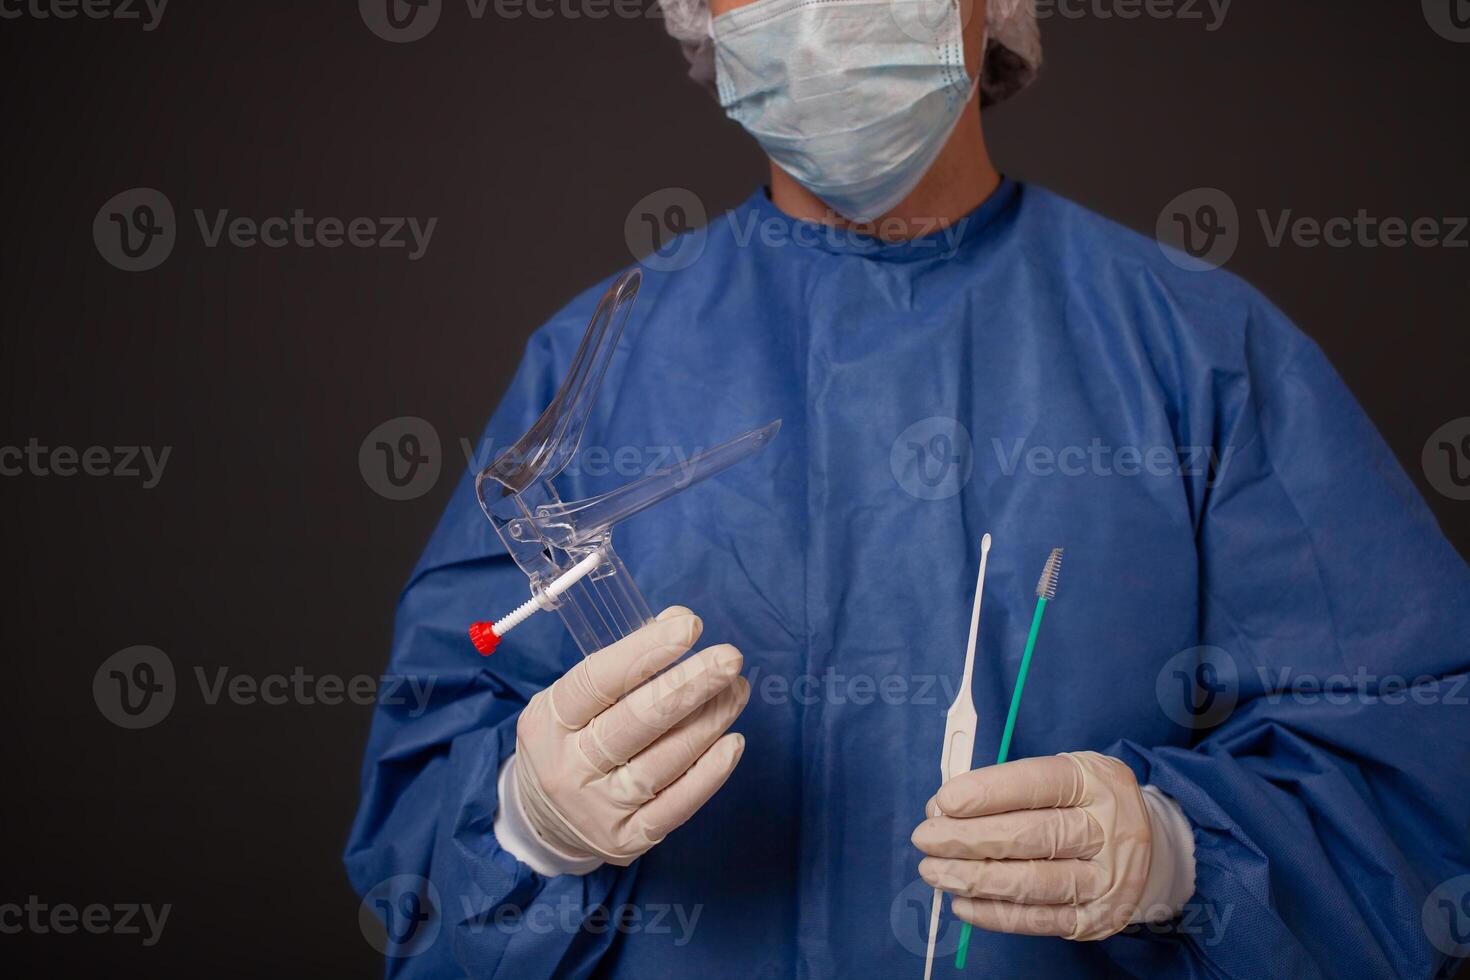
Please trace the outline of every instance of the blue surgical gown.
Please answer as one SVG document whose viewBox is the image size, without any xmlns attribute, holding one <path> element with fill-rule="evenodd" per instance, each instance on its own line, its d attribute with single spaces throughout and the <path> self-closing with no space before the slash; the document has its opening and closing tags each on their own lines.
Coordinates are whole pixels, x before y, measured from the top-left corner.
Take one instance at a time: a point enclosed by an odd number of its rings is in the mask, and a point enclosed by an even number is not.
<svg viewBox="0 0 1470 980">
<path fill-rule="evenodd" d="M 1046 614 L 1011 757 L 1090 749 L 1114 755 L 1179 803 L 1194 829 L 1197 891 L 1181 920 L 1090 944 L 976 931 L 965 973 L 977 977 L 1429 977 L 1448 963 L 1420 922 L 1430 891 L 1470 869 L 1469 574 L 1405 474 L 1319 349 L 1258 294 L 1225 271 L 1198 271 L 1152 242 L 1039 188 L 1006 181 L 960 227 L 897 245 L 837 233 L 784 216 L 762 192 L 646 261 L 644 287 L 583 439 L 584 459 L 559 478 L 563 499 L 586 497 L 774 418 L 785 424 L 767 451 L 619 526 L 614 539 L 653 607 L 687 604 L 705 619 L 704 643 L 731 642 L 743 651 L 753 697 L 735 726 L 747 743 L 735 774 L 702 811 L 630 867 L 543 878 L 498 845 L 493 833 L 499 765 L 514 751 L 517 711 L 580 658 L 557 616 L 535 616 L 486 660 L 469 646 L 466 625 L 521 603 L 528 587 L 479 509 L 466 473 L 400 598 L 389 670 L 433 683 L 429 707 L 382 704 L 375 715 L 345 864 L 360 894 L 392 879 L 432 881 L 434 941 L 387 962 L 390 975 L 532 978 L 895 978 L 921 975 L 929 896 L 909 837 L 936 786 L 944 715 L 962 667 L 981 535 L 994 535 L 972 691 L 980 719 L 974 764 L 993 761 L 1048 550 L 1066 548 L 1059 594 Z M 598 284 L 536 332 L 482 443 L 504 449 L 528 428 L 552 398 L 605 284 Z M 1204 663 L 1191 707 L 1230 702 L 1203 731 L 1168 693 Z M 937 977 L 952 976 L 956 923 L 946 908 Z"/>
</svg>

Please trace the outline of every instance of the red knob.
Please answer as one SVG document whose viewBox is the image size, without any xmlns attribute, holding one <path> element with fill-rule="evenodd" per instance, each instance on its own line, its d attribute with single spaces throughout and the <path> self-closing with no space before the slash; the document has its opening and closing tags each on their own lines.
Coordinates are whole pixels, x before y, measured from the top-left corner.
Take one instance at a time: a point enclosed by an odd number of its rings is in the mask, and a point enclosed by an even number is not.
<svg viewBox="0 0 1470 980">
<path fill-rule="evenodd" d="M 493 653 L 501 639 L 494 630 L 494 624 L 490 622 L 476 622 L 469 627 L 468 633 L 473 644 L 481 655 L 487 656 Z"/>
</svg>

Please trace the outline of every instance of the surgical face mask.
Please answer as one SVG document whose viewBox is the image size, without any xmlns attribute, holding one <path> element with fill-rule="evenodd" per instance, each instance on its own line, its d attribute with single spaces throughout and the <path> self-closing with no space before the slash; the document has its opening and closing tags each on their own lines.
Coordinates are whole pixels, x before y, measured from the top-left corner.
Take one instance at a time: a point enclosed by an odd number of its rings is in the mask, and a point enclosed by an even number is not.
<svg viewBox="0 0 1470 980">
<path fill-rule="evenodd" d="M 779 166 L 833 209 L 854 222 L 871 221 L 897 205 L 913 190 L 941 151 L 975 88 L 963 64 L 962 22 L 958 0 L 761 0 L 719 16 L 712 22 L 718 94 L 727 114 L 741 124 Z"/>
</svg>

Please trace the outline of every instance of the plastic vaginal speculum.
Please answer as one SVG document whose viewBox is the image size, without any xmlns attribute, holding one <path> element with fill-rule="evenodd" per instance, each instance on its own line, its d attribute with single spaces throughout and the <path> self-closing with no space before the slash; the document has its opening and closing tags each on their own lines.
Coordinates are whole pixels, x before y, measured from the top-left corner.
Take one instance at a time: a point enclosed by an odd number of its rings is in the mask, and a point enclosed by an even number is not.
<svg viewBox="0 0 1470 980">
<path fill-rule="evenodd" d="M 476 476 L 476 495 L 512 558 L 528 576 L 537 605 L 557 611 L 585 656 L 651 622 L 650 608 L 612 545 L 612 528 L 621 521 L 761 451 L 774 437 L 782 424 L 779 419 L 607 493 L 579 501 L 562 501 L 552 482 L 576 453 L 597 395 L 639 289 L 641 274 L 636 268 L 621 275 L 601 297 L 569 369 L 554 399 L 531 429 Z M 550 585 L 596 552 L 601 555 L 594 568 L 557 596 L 548 591 Z"/>
</svg>

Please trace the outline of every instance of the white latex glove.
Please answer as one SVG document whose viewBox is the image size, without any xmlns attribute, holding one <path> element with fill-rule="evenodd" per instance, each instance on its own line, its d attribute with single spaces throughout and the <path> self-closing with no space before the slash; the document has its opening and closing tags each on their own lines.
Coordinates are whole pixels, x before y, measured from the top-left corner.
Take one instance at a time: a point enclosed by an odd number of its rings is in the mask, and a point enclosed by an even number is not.
<svg viewBox="0 0 1470 980">
<path fill-rule="evenodd" d="M 920 862 L 920 874 L 929 884 L 952 893 L 954 914 L 986 930 L 1101 941 L 1137 921 L 1165 921 L 1177 915 L 1193 891 L 1193 836 L 1175 801 L 1151 789 L 1147 801 L 1131 770 L 1119 760 L 1090 751 L 1020 760 L 965 773 L 947 781 L 925 809 L 931 815 L 911 835 L 914 845 L 929 855 Z"/>
<path fill-rule="evenodd" d="M 712 646 L 669 668 L 697 641 L 703 622 L 685 607 L 671 607 L 644 628 L 584 659 L 546 689 L 533 696 L 518 720 L 514 761 L 515 801 L 526 823 L 564 866 L 590 870 L 604 861 L 625 867 L 691 817 L 724 783 L 743 753 L 744 739 L 739 733 L 723 734 L 748 702 L 749 684 L 738 675 L 744 659 L 733 645 Z"/>
</svg>

